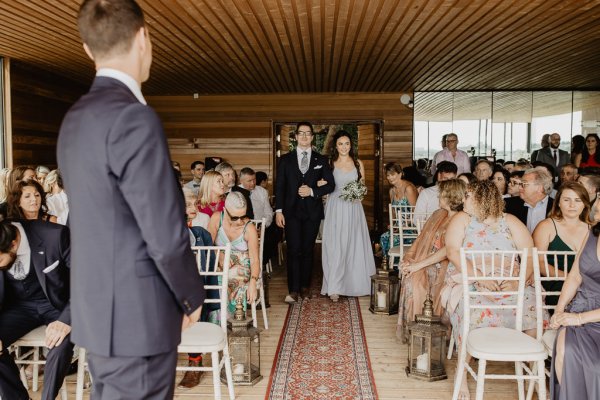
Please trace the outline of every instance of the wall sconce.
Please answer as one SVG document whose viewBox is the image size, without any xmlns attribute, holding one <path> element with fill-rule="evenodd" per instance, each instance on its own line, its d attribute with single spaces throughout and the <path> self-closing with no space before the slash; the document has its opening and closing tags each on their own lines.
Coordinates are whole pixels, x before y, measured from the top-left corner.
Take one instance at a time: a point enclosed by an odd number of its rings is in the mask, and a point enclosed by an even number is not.
<svg viewBox="0 0 600 400">
<path fill-rule="evenodd" d="M 413 108 L 414 107 L 414 103 L 410 95 L 408 94 L 403 94 L 400 98 L 400 100 L 401 104 L 405 105 L 409 108 Z"/>
</svg>

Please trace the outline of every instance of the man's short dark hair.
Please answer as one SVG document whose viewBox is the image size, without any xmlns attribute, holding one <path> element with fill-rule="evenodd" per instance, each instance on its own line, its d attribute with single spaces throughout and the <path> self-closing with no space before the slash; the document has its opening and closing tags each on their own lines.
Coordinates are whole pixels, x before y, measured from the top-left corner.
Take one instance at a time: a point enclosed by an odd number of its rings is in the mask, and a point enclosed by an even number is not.
<svg viewBox="0 0 600 400">
<path fill-rule="evenodd" d="M 140 28 L 145 27 L 143 10 L 134 0 L 85 0 L 80 7 L 78 18 L 78 27 L 82 39 L 91 52 L 95 60 L 101 59 L 110 56 L 127 53 L 131 47 L 133 39 Z"/>
<path fill-rule="evenodd" d="M 513 164 L 511 165 L 516 165 L 515 161 L 506 161 L 502 164 L 505 166 L 509 165 Z"/>
<path fill-rule="evenodd" d="M 255 171 L 251 168 L 249 167 L 245 167 L 241 169 L 240 173 L 240 177 L 244 176 L 249 175 L 249 176 L 256 175 Z"/>
<path fill-rule="evenodd" d="M 0 253 L 8 253 L 12 246 L 12 242 L 16 239 L 17 235 L 17 228 L 11 223 L 7 221 L 2 221 L 0 224 Z"/>
<path fill-rule="evenodd" d="M 458 169 L 456 164 L 452 162 L 448 161 L 443 161 L 436 165 L 437 174 L 442 173 L 452 173 L 456 174 Z"/>
<path fill-rule="evenodd" d="M 268 180 L 268 176 L 265 172 L 261 171 L 257 171 L 256 174 L 256 184 L 259 185 L 264 181 L 266 181 Z"/>
<path fill-rule="evenodd" d="M 297 123 L 296 128 L 296 133 L 301 126 L 306 126 L 310 128 L 311 134 L 314 134 L 314 129 L 312 123 L 311 123 L 307 121 L 304 121 Z"/>
<path fill-rule="evenodd" d="M 197 167 L 196 166 L 200 165 L 205 166 L 205 163 L 201 161 L 194 161 L 191 165 L 191 170 L 193 170 Z"/>
</svg>

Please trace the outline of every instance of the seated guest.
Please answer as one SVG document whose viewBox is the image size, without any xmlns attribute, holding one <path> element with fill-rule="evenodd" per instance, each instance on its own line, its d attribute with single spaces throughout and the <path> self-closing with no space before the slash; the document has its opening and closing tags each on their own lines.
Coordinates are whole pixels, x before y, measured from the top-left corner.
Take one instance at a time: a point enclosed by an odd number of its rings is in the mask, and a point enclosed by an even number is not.
<svg viewBox="0 0 600 400">
<path fill-rule="evenodd" d="M 520 171 L 514 170 L 510 175 L 509 179 L 507 192 L 510 196 L 508 197 L 518 197 L 520 194 L 521 183 L 521 179 L 524 173 L 524 171 Z"/>
<path fill-rule="evenodd" d="M 462 341 L 463 307 L 463 292 L 461 275 L 460 247 L 479 250 L 521 250 L 533 247 L 533 240 L 526 227 L 513 215 L 503 213 L 503 200 L 496 186 L 489 180 L 476 182 L 468 187 L 464 203 L 464 212 L 460 212 L 450 221 L 445 235 L 447 254 L 449 260 L 442 300 L 451 321 L 454 336 L 459 349 Z M 492 307 L 501 304 L 515 304 L 514 295 L 502 296 L 477 296 L 471 300 L 472 304 L 482 306 L 481 312 L 471 312 L 470 329 L 494 326 L 515 327 L 515 314 L 513 309 L 496 309 Z M 531 286 L 526 286 L 525 291 L 522 328 L 527 334 L 534 335 L 537 321 L 535 307 L 535 289 Z M 517 291 L 518 281 L 482 281 L 475 282 L 475 289 L 482 291 Z M 459 398 L 469 398 L 465 372 L 461 386 Z M 499 269 L 504 263 L 504 273 L 508 275 L 511 262 L 498 260 L 494 263 Z M 528 268 L 523 264 L 521 268 Z"/>
<path fill-rule="evenodd" d="M 503 163 L 503 167 L 510 173 L 512 173 L 514 169 L 515 165 L 515 162 L 513 161 L 506 161 Z"/>
<path fill-rule="evenodd" d="M 501 167 L 496 167 L 492 176 L 492 180 L 504 198 L 511 197 L 508 193 L 508 184 L 510 180 L 510 175 L 508 171 Z"/>
<path fill-rule="evenodd" d="M 478 161 L 477 162 L 474 169 L 474 174 L 477 178 L 479 180 L 487 180 L 491 179 L 493 171 L 493 167 L 492 163 L 487 160 L 483 159 L 482 159 Z"/>
<path fill-rule="evenodd" d="M 24 220 L 11 223 L 6 221 L 0 222 L 0 293 L 0 303 L 2 307 L 0 311 L 0 398 L 8 400 L 29 399 L 29 395 L 19 376 L 19 371 L 8 349 L 14 342 L 35 328 L 45 325 L 46 345 L 49 351 L 46 357 L 44 384 L 41 398 L 45 400 L 56 399 L 70 365 L 73 353 L 73 345 L 70 341 L 71 321 L 69 298 L 69 256 L 70 252 L 69 229 L 63 226 L 37 220 Z"/>
<path fill-rule="evenodd" d="M 270 259 L 275 254 L 280 235 L 276 224 L 272 224 L 274 212 L 270 202 L 268 190 L 256 184 L 256 174 L 251 168 L 247 167 L 240 170 L 240 186 L 249 191 L 254 213 L 254 219 L 258 220 L 265 219 L 265 233 L 263 249 L 263 264 L 266 265 Z"/>
<path fill-rule="evenodd" d="M 401 166 L 394 162 L 392 162 L 385 165 L 385 171 L 387 179 L 391 186 L 389 192 L 390 201 L 393 206 L 415 206 L 418 195 L 416 187 L 412 183 L 407 180 L 403 179 L 403 170 Z M 389 230 L 381 235 L 380 240 L 383 256 L 386 256 L 390 248 L 399 244 L 399 238 L 396 237 L 397 243 L 390 245 L 390 234 Z M 403 244 L 409 244 L 412 242 L 408 241 Z"/>
<path fill-rule="evenodd" d="M 445 279 L 447 261 L 444 235 L 449 221 L 457 212 L 462 210 L 467 184 L 459 179 L 450 179 L 439 183 L 439 195 L 440 209 L 434 212 L 427 220 L 420 234 L 405 255 L 400 267 L 403 275 L 401 286 L 397 335 L 403 342 L 407 342 L 407 323 L 413 321 L 416 314 L 420 314 L 427 294 L 430 293 L 434 302 L 434 310 L 437 315 L 441 315 L 440 293 Z"/>
<path fill-rule="evenodd" d="M 230 192 L 226 198 L 223 211 L 216 212 L 212 215 L 208 229 L 215 244 L 219 246 L 231 245 L 231 258 L 229 270 L 228 297 L 229 301 L 227 308 L 228 315 L 232 315 L 235 309 L 237 299 L 241 297 L 244 311 L 247 307 L 247 302 L 254 302 L 257 297 L 257 283 L 260 271 L 258 235 L 255 227 L 247 216 L 247 206 L 245 197 L 239 192 Z M 210 322 L 219 323 L 220 319 L 228 316 L 221 316 L 218 310 L 209 315 Z"/>
<path fill-rule="evenodd" d="M 577 181 L 582 184 L 588 193 L 589 198 L 592 205 L 592 209 L 590 212 L 590 217 L 593 222 L 599 222 L 594 220 L 595 216 L 595 210 L 598 206 L 596 203 L 597 198 L 600 191 L 600 176 L 594 173 L 587 168 L 582 170 L 581 170 Z"/>
<path fill-rule="evenodd" d="M 184 187 L 190 189 L 198 195 L 199 193 L 200 184 L 205 172 L 205 166 L 204 162 L 200 161 L 194 161 L 191 165 L 191 172 L 193 179 L 185 184 Z"/>
<path fill-rule="evenodd" d="M 517 161 L 514 168 L 514 171 L 524 171 L 533 167 L 531 165 L 527 160 L 522 158 Z"/>
<path fill-rule="evenodd" d="M 551 175 L 553 184 L 555 182 L 554 169 L 552 165 L 539 161 L 537 161 L 533 163 L 532 164 L 534 168 L 539 167 L 546 169 L 546 170 Z M 556 195 L 556 191 L 553 186 L 553 188 L 549 195 L 552 199 L 554 199 Z"/>
<path fill-rule="evenodd" d="M 591 206 L 587 192 L 581 184 L 574 182 L 566 182 L 559 189 L 551 211 L 548 218 L 540 222 L 533 233 L 534 244 L 539 250 L 566 251 L 579 251 L 589 231 L 588 219 Z M 560 292 L 563 284 L 561 281 L 546 281 L 542 283 L 546 290 Z M 546 296 L 546 305 L 555 305 L 558 300 L 556 296 Z M 557 268 L 564 272 L 564 258 L 559 256 Z M 574 256 L 569 256 L 567 262 L 569 271 L 574 260 Z M 540 261 L 540 272 L 543 276 L 547 276 L 543 265 Z M 548 256 L 548 264 L 553 265 L 554 257 Z M 552 268 L 550 276 L 556 276 Z M 564 276 L 563 272 L 559 272 L 558 276 Z"/>
<path fill-rule="evenodd" d="M 402 169 L 403 173 L 403 179 L 413 184 L 416 188 L 421 188 L 425 187 L 426 183 L 426 178 L 421 175 L 418 171 L 416 167 L 410 165 Z"/>
<path fill-rule="evenodd" d="M 35 172 L 35 178 L 42 186 L 44 185 L 44 181 L 46 177 L 50 172 L 50 170 L 47 166 L 40 165 L 36 167 Z"/>
<path fill-rule="evenodd" d="M 477 179 L 475 175 L 471 173 L 467 172 L 468 173 L 463 173 L 459 175 L 458 174 L 458 179 L 462 180 L 467 185 L 476 181 Z"/>
<path fill-rule="evenodd" d="M 268 188 L 268 176 L 265 172 L 261 171 L 257 171 L 256 174 L 256 185 L 259 186 L 263 187 L 266 191 Z"/>
<path fill-rule="evenodd" d="M 201 227 L 207 229 L 210 218 L 207 214 L 198 211 L 198 197 L 195 192 L 187 187 L 183 187 L 183 192 L 185 200 L 186 208 L 187 223 L 188 227 Z"/>
<path fill-rule="evenodd" d="M 7 215 L 7 199 L 9 191 L 8 184 L 8 178 L 12 169 L 6 168 L 2 168 L 4 169 L 0 169 L 0 221 L 6 219 Z"/>
<path fill-rule="evenodd" d="M 577 167 L 573 164 L 569 163 L 570 164 L 566 164 L 560 169 L 559 184 L 561 184 L 567 182 L 576 182 L 578 178 L 578 171 Z"/>
<path fill-rule="evenodd" d="M 56 217 L 59 224 L 66 225 L 69 211 L 68 200 L 66 193 L 63 189 L 63 182 L 59 170 L 53 170 L 46 175 L 44 182 L 44 190 L 47 194 L 46 201 L 48 208 L 48 213 Z"/>
<path fill-rule="evenodd" d="M 49 214 L 45 199 L 45 192 L 39 183 L 32 179 L 28 181 L 19 181 L 12 188 L 7 200 L 8 208 L 8 218 L 13 219 L 38 219 L 57 223 L 57 217 Z"/>
<path fill-rule="evenodd" d="M 206 173 L 202 179 L 199 194 L 198 210 L 202 213 L 206 214 L 210 217 L 215 212 L 223 211 L 224 203 L 225 184 L 222 175 L 218 172 L 211 170 Z"/>
<path fill-rule="evenodd" d="M 419 215 L 430 214 L 439 209 L 439 187 L 437 184 L 425 189 L 420 193 L 415 206 L 415 214 Z M 447 161 L 442 161 L 437 165 L 436 182 L 438 183 L 447 180 L 456 178 L 457 172 L 457 167 L 454 163 Z"/>
<path fill-rule="evenodd" d="M 215 171 L 219 172 L 223 176 L 223 180 L 225 185 L 225 196 L 231 191 L 235 191 L 239 192 L 243 194 L 246 200 L 247 208 L 247 215 L 250 219 L 254 219 L 254 213 L 252 203 L 250 197 L 250 192 L 242 187 L 236 185 L 236 173 L 232 165 L 226 162 L 222 162 L 215 167 Z"/>
<path fill-rule="evenodd" d="M 600 152 L 598 148 L 600 143 L 600 139 L 596 133 L 591 133 L 586 136 L 585 145 L 582 150 L 581 155 L 575 159 L 574 163 L 578 168 L 595 167 L 600 167 Z"/>
<path fill-rule="evenodd" d="M 513 197 L 505 199 L 505 211 L 515 216 L 526 225 L 528 229 L 532 234 L 538 223 L 545 219 L 552 208 L 553 200 L 549 195 L 553 189 L 552 177 L 548 171 L 542 167 L 536 167 L 526 171 L 521 179 L 519 193 L 519 197 Z"/>
<path fill-rule="evenodd" d="M 555 400 L 594 400 L 600 398 L 600 370 L 597 363 L 600 358 L 600 348 L 598 344 L 600 336 L 600 272 L 600 262 L 597 255 L 600 250 L 600 242 L 598 238 L 600 231 L 600 225 L 596 224 L 589 233 L 585 242 L 566 279 L 553 316 L 550 322 L 550 328 L 559 329 L 555 343 L 551 369 L 550 388 L 551 398 Z M 600 220 L 600 211 L 597 210 L 594 220 Z"/>
<path fill-rule="evenodd" d="M 29 166 L 17 166 L 11 170 L 8 177 L 7 186 L 10 192 L 14 186 L 17 182 L 22 181 L 27 181 L 31 180 L 35 178 L 35 170 Z"/>
</svg>

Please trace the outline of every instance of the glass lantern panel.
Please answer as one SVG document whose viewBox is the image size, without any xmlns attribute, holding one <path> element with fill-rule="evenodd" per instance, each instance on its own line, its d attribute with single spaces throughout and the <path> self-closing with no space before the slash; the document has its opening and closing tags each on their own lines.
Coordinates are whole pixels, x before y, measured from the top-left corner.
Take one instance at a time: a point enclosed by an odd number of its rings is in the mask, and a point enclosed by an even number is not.
<svg viewBox="0 0 600 400">
<path fill-rule="evenodd" d="M 413 335 L 412 338 L 412 347 L 411 351 L 412 361 L 411 359 L 413 369 L 417 370 L 418 372 L 425 373 L 428 371 L 429 359 L 429 351 L 427 347 L 427 338 Z"/>
<path fill-rule="evenodd" d="M 250 360 L 250 343 L 246 341 L 240 342 L 236 342 L 232 341 L 230 344 L 230 353 L 232 360 L 232 365 L 238 364 L 247 365 Z"/>
<path fill-rule="evenodd" d="M 443 336 L 435 336 L 431 338 L 431 347 L 430 351 L 431 355 L 432 365 L 435 363 L 438 364 L 443 361 L 444 356 L 443 354 L 445 346 L 445 340 L 443 341 Z"/>
</svg>

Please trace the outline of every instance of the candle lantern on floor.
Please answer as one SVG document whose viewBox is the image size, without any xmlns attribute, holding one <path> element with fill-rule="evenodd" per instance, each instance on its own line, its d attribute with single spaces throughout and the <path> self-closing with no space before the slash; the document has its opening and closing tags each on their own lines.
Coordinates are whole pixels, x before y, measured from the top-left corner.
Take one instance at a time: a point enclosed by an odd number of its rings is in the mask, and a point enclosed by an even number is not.
<svg viewBox="0 0 600 400">
<path fill-rule="evenodd" d="M 262 379 L 260 372 L 260 339 L 258 330 L 252 326 L 252 319 L 247 319 L 245 311 L 243 310 L 242 299 L 238 298 L 236 304 L 236 309 L 234 315 L 228 319 L 228 339 L 230 356 L 233 375 L 233 381 L 235 385 L 253 385 Z M 221 373 L 221 381 L 226 384 L 227 382 L 224 368 Z"/>
<path fill-rule="evenodd" d="M 388 269 L 386 259 L 384 255 L 382 263 L 382 268 L 377 270 L 376 274 L 371 276 L 371 288 L 370 311 L 375 314 L 393 315 L 398 313 L 398 308 L 400 285 L 398 275 L 398 271 Z"/>
<path fill-rule="evenodd" d="M 408 365 L 406 369 L 407 376 L 418 379 L 428 381 L 436 381 L 448 378 L 444 367 L 446 338 L 447 328 L 441 322 L 441 318 L 433 314 L 433 303 L 429 294 L 424 302 L 423 313 L 415 316 L 415 321 L 408 324 L 409 338 Z"/>
</svg>

